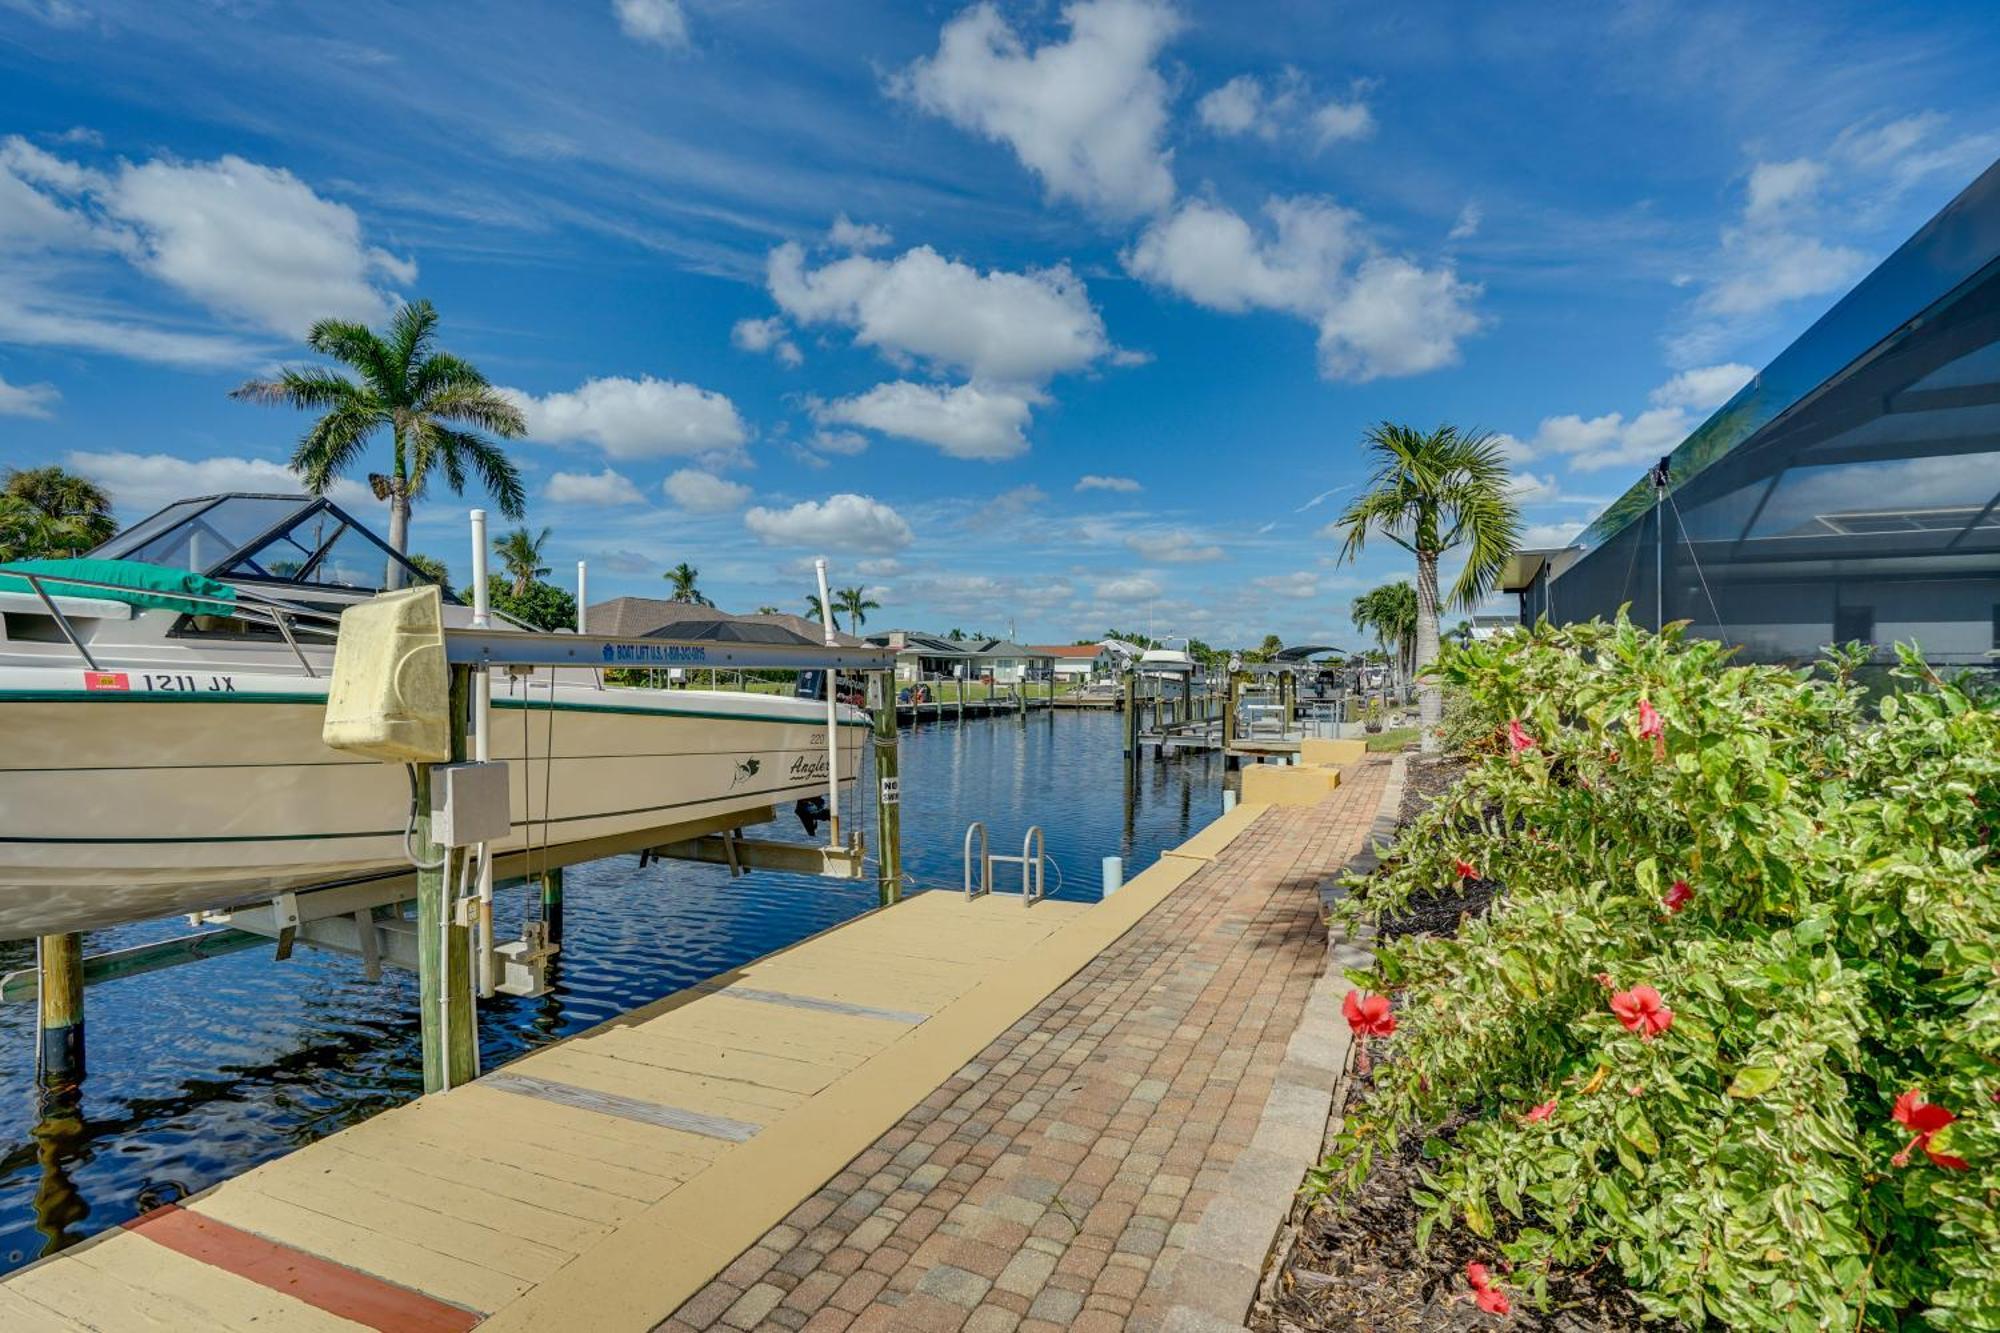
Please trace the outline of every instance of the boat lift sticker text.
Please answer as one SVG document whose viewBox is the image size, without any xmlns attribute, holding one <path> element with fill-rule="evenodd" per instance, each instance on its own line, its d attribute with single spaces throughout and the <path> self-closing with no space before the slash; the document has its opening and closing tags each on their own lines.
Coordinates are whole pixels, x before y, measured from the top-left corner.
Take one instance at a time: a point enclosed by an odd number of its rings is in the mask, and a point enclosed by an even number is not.
<svg viewBox="0 0 2000 1333">
<path fill-rule="evenodd" d="M 608 663 L 674 664 L 701 663 L 707 660 L 706 647 L 634 643 L 606 643 L 602 650 L 602 660 Z"/>
</svg>

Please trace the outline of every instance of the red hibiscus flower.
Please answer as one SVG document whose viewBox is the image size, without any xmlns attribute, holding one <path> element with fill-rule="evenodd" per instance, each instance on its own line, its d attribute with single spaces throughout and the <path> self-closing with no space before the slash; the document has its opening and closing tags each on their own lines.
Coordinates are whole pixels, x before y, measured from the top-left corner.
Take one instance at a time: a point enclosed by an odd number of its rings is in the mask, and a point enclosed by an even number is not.
<svg viewBox="0 0 2000 1333">
<path fill-rule="evenodd" d="M 1523 1117 L 1524 1121 L 1530 1123 L 1546 1121 L 1551 1118 L 1558 1104 L 1558 1099 L 1553 1098 L 1530 1109 Z"/>
<path fill-rule="evenodd" d="M 1912 1150 L 1920 1148 L 1933 1164 L 1952 1170 L 1967 1170 L 1969 1165 L 1964 1159 L 1938 1152 L 1931 1144 L 1934 1136 L 1957 1119 L 1953 1113 L 1940 1106 L 1926 1102 L 1920 1090 L 1911 1089 L 1897 1098 L 1892 1113 L 1893 1119 L 1914 1135 L 1911 1141 L 1893 1160 L 1896 1167 L 1907 1165 Z"/>
<path fill-rule="evenodd" d="M 1512 750 L 1517 756 L 1522 752 L 1535 748 L 1538 742 L 1523 726 L 1519 718 L 1509 720 L 1508 729 L 1508 739 Z"/>
<path fill-rule="evenodd" d="M 1627 991 L 1612 994 L 1609 1001 L 1610 1008 L 1627 1030 L 1640 1033 L 1648 1041 L 1667 1031 L 1673 1023 L 1673 1011 L 1665 1005 L 1660 995 L 1654 988 L 1641 984 Z"/>
<path fill-rule="evenodd" d="M 1389 1036 L 1395 1031 L 1396 1021 L 1390 1011 L 1392 1005 L 1387 997 L 1356 990 L 1348 993 L 1343 1002 L 1343 1012 L 1353 1032 L 1361 1036 Z"/>
<path fill-rule="evenodd" d="M 1478 878 L 1478 871 L 1472 864 L 1461 859 L 1456 861 L 1455 866 L 1456 873 L 1460 881 Z"/>
<path fill-rule="evenodd" d="M 1471 1261 L 1466 1268 L 1467 1281 L 1478 1307 L 1485 1312 L 1498 1315 L 1508 1314 L 1511 1308 L 1509 1300 L 1505 1293 L 1492 1286 L 1489 1272 L 1483 1264 Z"/>
<path fill-rule="evenodd" d="M 1695 892 L 1685 880 L 1677 879 L 1662 899 L 1663 906 L 1669 914 L 1678 914 L 1695 896 Z"/>
</svg>

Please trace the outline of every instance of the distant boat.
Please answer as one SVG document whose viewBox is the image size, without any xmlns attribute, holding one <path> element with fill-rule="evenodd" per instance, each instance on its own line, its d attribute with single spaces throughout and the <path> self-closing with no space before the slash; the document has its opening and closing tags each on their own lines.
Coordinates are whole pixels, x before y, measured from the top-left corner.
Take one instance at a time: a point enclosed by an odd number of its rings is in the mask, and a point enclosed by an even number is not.
<svg viewBox="0 0 2000 1333">
<path fill-rule="evenodd" d="M 1178 677 L 1190 677 L 1198 670 L 1198 664 L 1189 651 L 1190 641 L 1185 638 L 1168 638 L 1159 641 L 1157 646 L 1145 650 L 1138 659 L 1137 669 L 1144 674 Z"/>
<path fill-rule="evenodd" d="M 312 884 L 406 870 L 412 787 L 403 770 L 325 748 L 320 738 L 338 611 L 389 586 L 414 586 L 427 578 L 331 501 L 313 497 L 233 494 L 180 501 L 121 533 L 83 559 L 0 565 L 0 940 L 80 930 L 178 912 L 232 907 Z M 546 848 L 553 865 L 652 829 L 668 830 L 824 794 L 829 784 L 825 701 L 717 691 L 603 688 L 591 670 L 566 669 L 519 677 L 494 673 L 492 757 L 512 763 L 513 834 L 495 852 Z M 854 774 L 867 715 L 841 704 L 841 773 Z M 446 592 L 446 626 L 470 624 L 471 611 Z"/>
</svg>

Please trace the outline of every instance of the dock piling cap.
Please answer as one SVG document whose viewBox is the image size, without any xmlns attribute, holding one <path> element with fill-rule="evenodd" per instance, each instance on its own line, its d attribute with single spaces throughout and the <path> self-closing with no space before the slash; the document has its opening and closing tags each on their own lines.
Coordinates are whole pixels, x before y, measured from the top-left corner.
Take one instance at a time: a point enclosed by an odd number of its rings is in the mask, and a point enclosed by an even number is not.
<svg viewBox="0 0 2000 1333">
<path fill-rule="evenodd" d="M 443 635 L 441 595 L 434 584 L 383 594 L 344 610 L 341 617 L 321 739 L 331 748 L 387 762 L 432 763 L 450 760 L 449 679 Z"/>
</svg>

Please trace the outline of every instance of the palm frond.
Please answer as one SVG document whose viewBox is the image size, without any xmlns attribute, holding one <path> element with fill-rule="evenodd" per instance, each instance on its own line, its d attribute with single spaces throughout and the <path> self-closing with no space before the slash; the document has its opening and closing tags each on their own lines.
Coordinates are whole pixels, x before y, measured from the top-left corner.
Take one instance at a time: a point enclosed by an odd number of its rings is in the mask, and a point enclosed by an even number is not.
<svg viewBox="0 0 2000 1333">
<path fill-rule="evenodd" d="M 389 348 L 377 334 L 365 325 L 354 321 L 327 319 L 316 322 L 307 335 L 307 345 L 320 354 L 342 362 L 357 371 L 385 401 L 394 402 L 400 399 L 401 378 L 394 370 Z"/>
<path fill-rule="evenodd" d="M 481 382 L 445 386 L 428 396 L 419 406 L 426 415 L 488 432 L 503 438 L 516 438 L 525 434 L 526 422 L 518 406 L 495 390 Z"/>
<path fill-rule="evenodd" d="M 413 371 L 410 385 L 412 402 L 428 407 L 428 400 L 440 391 L 457 388 L 487 388 L 489 384 L 484 375 L 464 359 L 443 351 L 432 351 Z"/>
<path fill-rule="evenodd" d="M 330 369 L 318 367 L 284 368 L 276 379 L 248 381 L 230 392 L 231 399 L 310 410 L 329 409 L 376 398 L 371 390 Z"/>
<path fill-rule="evenodd" d="M 312 493 L 321 494 L 360 457 L 371 434 L 387 421 L 385 416 L 371 405 L 355 403 L 337 407 L 323 416 L 310 427 L 294 451 L 291 466 Z"/>
<path fill-rule="evenodd" d="M 430 351 L 439 317 L 431 302 L 421 299 L 402 306 L 392 318 L 387 343 L 390 364 L 394 369 L 398 381 L 407 391 L 412 388 L 416 370 Z"/>
<path fill-rule="evenodd" d="M 505 452 L 481 436 L 470 432 L 453 430 L 433 423 L 430 431 L 438 451 L 454 461 L 446 466 L 449 481 L 451 468 L 470 465 L 505 517 L 518 521 L 525 514 L 526 492 L 518 471 Z M 454 483 L 454 492 L 460 489 L 460 483 Z"/>
</svg>

